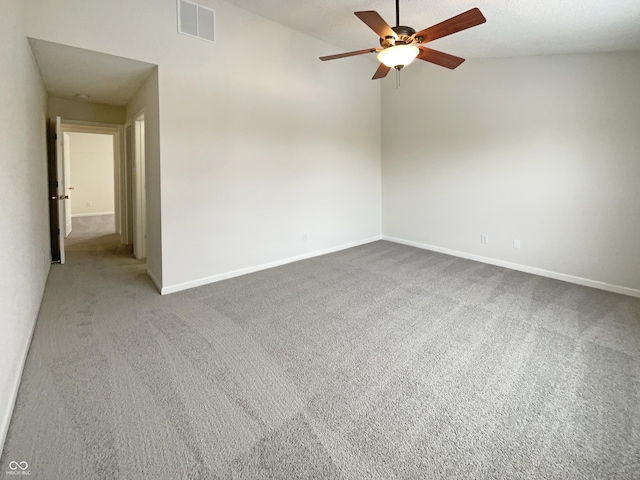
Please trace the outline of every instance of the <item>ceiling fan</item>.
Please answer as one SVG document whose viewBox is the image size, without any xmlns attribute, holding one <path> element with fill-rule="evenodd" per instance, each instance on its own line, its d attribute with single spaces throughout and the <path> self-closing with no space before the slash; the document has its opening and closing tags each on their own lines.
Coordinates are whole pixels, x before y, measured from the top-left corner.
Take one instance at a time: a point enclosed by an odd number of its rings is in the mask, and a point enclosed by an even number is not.
<svg viewBox="0 0 640 480">
<path fill-rule="evenodd" d="M 377 34 L 379 35 L 381 48 L 373 48 L 322 57 L 319 59 L 324 61 L 376 52 L 380 65 L 371 80 L 384 78 L 392 68 L 400 70 L 412 62 L 416 58 L 451 69 L 454 69 L 464 62 L 463 58 L 458 57 L 422 46 L 423 44 L 466 29 L 485 23 L 487 21 L 478 8 L 474 8 L 423 30 L 416 32 L 412 27 L 400 26 L 399 17 L 399 0 L 396 0 L 396 27 L 390 27 L 382 17 L 375 11 L 353 12 L 359 18 Z"/>
</svg>

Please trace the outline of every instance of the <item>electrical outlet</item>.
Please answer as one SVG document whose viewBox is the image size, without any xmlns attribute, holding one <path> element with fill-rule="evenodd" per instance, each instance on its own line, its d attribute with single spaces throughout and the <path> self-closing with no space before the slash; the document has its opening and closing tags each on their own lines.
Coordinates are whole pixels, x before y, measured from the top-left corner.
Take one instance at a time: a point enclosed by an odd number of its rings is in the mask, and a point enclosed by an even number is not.
<svg viewBox="0 0 640 480">
<path fill-rule="evenodd" d="M 87 207 L 91 207 L 93 206 L 92 202 L 88 201 L 87 203 L 86 201 L 86 205 Z"/>
<path fill-rule="evenodd" d="M 302 237 L 302 239 L 305 243 L 308 239 L 308 232 L 303 232 Z"/>
<path fill-rule="evenodd" d="M 513 243 L 513 247 L 516 249 L 520 249 L 521 247 L 521 241 L 518 239 L 514 239 Z"/>
<path fill-rule="evenodd" d="M 489 238 L 488 234 L 481 234 L 481 243 L 488 244 L 489 242 Z"/>
</svg>

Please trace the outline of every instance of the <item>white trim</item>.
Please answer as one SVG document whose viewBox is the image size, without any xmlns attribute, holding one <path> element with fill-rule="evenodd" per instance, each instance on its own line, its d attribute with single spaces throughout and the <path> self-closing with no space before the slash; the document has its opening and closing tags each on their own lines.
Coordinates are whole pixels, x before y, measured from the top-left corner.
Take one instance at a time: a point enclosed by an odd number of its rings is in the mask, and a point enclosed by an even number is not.
<svg viewBox="0 0 640 480">
<path fill-rule="evenodd" d="M 44 297 L 44 293 L 49 275 L 51 263 L 50 258 L 47 264 L 47 273 L 40 297 L 40 304 L 35 316 L 31 320 L 30 334 L 21 351 L 18 356 L 21 360 L 17 375 L 15 377 L 15 382 L 12 388 L 9 396 L 10 400 L 8 411 L 4 412 L 0 421 L 0 452 L 2 452 L 14 410 L 18 394 L 22 379 L 24 369 L 32 341 Z"/>
<path fill-rule="evenodd" d="M 598 289 L 640 298 L 640 290 L 599 281 L 557 272 L 549 271 L 535 267 L 527 266 L 505 261 L 468 253 L 408 240 L 383 235 L 382 239 L 388 241 L 446 254 L 506 268 L 532 274 Z"/>
<path fill-rule="evenodd" d="M 133 118 L 133 142 L 132 147 L 135 177 L 136 180 L 133 185 L 134 211 L 133 209 L 134 227 L 134 255 L 136 259 L 141 259 L 146 258 L 146 238 L 147 232 L 146 228 L 147 224 L 146 205 L 146 132 L 145 109 L 141 109 Z"/>
<path fill-rule="evenodd" d="M 90 213 L 72 214 L 72 218 L 79 217 L 101 216 L 106 215 L 113 215 L 115 214 L 114 210 L 109 212 L 102 212 Z"/>
<path fill-rule="evenodd" d="M 133 164 L 133 120 L 130 120 L 125 123 L 123 130 L 122 153 L 121 186 L 121 196 L 122 200 L 121 207 L 121 244 L 133 244 L 133 214 L 129 215 L 130 202 L 133 209 L 133 198 L 129 198 L 129 184 L 132 180 L 129 175 L 129 171 Z M 132 225 L 131 230 L 129 227 L 129 221 Z"/>
<path fill-rule="evenodd" d="M 161 288 L 161 294 L 164 295 L 228 279 L 268 269 L 303 260 L 328 254 L 381 240 L 381 235 L 362 240 L 311 252 L 266 263 L 216 275 L 176 285 Z"/>
<path fill-rule="evenodd" d="M 122 224 L 127 218 L 123 219 L 123 211 L 126 207 L 126 202 L 123 206 L 123 188 L 121 175 L 122 173 L 124 157 L 124 140 L 125 126 L 120 124 L 94 122 L 70 120 L 62 119 L 61 130 L 66 133 L 85 133 L 111 135 L 113 140 L 113 161 L 114 183 L 114 198 L 115 212 L 111 212 L 115 215 L 115 225 L 116 233 L 120 233 L 122 241 Z"/>
<path fill-rule="evenodd" d="M 66 132 L 85 133 L 105 133 L 104 130 L 119 130 L 124 126 L 121 124 L 105 123 L 99 122 L 83 121 L 64 119 L 62 119 L 63 126 L 62 130 Z"/>
</svg>

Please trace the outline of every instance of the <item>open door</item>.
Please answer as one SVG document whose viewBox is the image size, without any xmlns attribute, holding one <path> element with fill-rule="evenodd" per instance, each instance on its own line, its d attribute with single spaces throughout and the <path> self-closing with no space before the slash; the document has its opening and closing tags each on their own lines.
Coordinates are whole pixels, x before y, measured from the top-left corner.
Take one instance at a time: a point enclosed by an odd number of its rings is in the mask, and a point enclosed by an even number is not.
<svg viewBox="0 0 640 480">
<path fill-rule="evenodd" d="M 49 133 L 49 181 L 50 203 L 50 218 L 52 261 L 65 264 L 65 258 L 64 243 L 66 226 L 65 201 L 69 197 L 65 193 L 64 170 L 64 155 L 63 138 L 60 117 L 56 117 L 55 123 L 50 124 Z"/>
<path fill-rule="evenodd" d="M 70 144 L 70 139 L 68 133 L 64 132 L 63 135 L 63 167 L 64 173 L 65 195 L 64 203 L 65 213 L 65 238 L 71 234 L 72 230 L 72 216 L 71 201 L 69 197 L 73 195 L 72 190 L 75 188 L 71 186 L 71 167 Z"/>
</svg>

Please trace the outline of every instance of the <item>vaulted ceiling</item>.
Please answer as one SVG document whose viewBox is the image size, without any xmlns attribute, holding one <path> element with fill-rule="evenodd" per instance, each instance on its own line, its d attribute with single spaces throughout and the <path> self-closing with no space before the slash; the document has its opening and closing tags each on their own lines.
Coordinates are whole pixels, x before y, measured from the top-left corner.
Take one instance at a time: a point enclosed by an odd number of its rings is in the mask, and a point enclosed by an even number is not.
<svg viewBox="0 0 640 480">
<path fill-rule="evenodd" d="M 640 0 L 438 0 L 400 0 L 400 23 L 420 30 L 475 7 L 479 7 L 487 19 L 487 23 L 432 42 L 428 46 L 465 58 L 517 56 L 586 52 L 640 51 Z M 77 94 L 89 94 L 89 102 L 125 105 L 155 66 L 146 63 L 38 40 L 31 39 L 31 44 L 49 95 L 75 99 Z M 379 46 L 377 36 L 353 14 L 354 11 L 377 10 L 390 25 L 395 26 L 395 0 L 333 0 L 311 1 L 276 0 L 225 0 L 229 3 L 336 46 L 328 48 L 326 54 L 331 54 Z"/>
<path fill-rule="evenodd" d="M 487 19 L 487 23 L 457 34 L 431 42 L 429 47 L 467 58 L 480 57 L 499 57 L 588 52 L 632 51 L 640 50 L 640 0 L 400 0 L 400 24 L 420 30 L 475 7 L 479 8 Z M 334 53 L 379 46 L 377 36 L 352 13 L 355 11 L 376 10 L 391 26 L 395 26 L 395 0 L 332 0 L 310 1 L 274 0 L 226 0 L 227 2 L 339 47 Z"/>
</svg>

